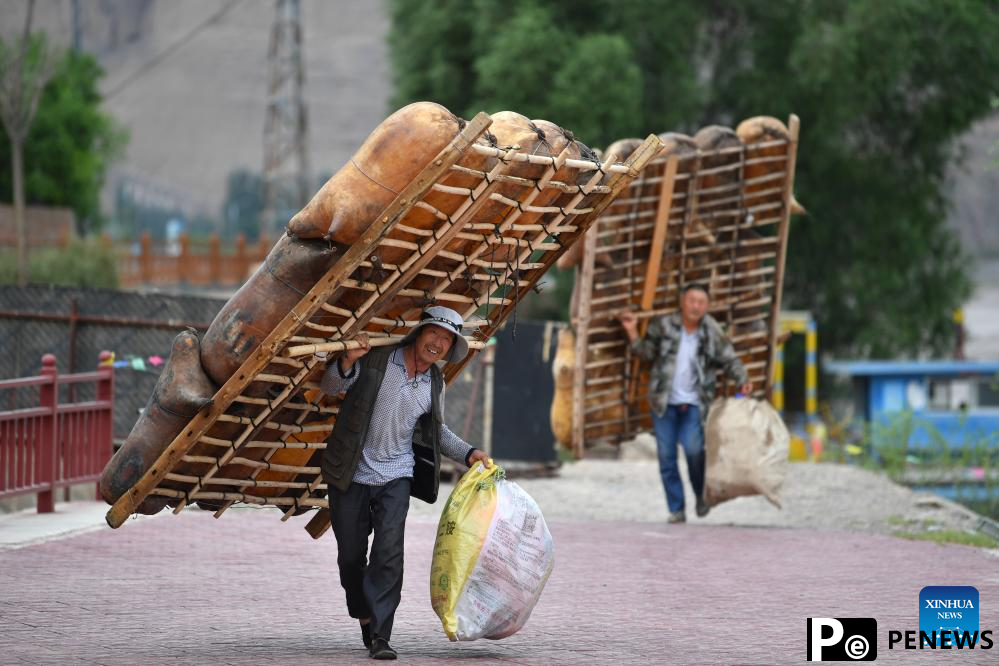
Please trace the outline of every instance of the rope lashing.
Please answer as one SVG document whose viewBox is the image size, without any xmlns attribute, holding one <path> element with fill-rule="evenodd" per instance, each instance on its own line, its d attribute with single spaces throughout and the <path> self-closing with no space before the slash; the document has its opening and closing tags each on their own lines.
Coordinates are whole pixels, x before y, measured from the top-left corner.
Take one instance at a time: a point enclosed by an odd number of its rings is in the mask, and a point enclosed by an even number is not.
<svg viewBox="0 0 999 666">
<path fill-rule="evenodd" d="M 550 148 L 550 144 L 547 139 L 546 133 L 532 121 L 533 122 L 529 122 L 529 128 L 534 131 L 541 143 Z"/>
<path fill-rule="evenodd" d="M 549 229 L 547 225 L 539 220 L 539 224 L 547 235 L 549 237 L 557 244 L 561 247 L 560 248 L 564 247 L 564 243 L 561 241 L 558 233 L 552 233 Z"/>
</svg>

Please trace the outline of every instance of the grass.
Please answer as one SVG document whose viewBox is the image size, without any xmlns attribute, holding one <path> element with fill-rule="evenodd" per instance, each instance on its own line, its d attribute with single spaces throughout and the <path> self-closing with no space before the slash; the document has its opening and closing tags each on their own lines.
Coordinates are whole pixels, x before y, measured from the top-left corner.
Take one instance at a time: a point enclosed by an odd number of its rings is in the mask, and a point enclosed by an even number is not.
<svg viewBox="0 0 999 666">
<path fill-rule="evenodd" d="M 897 483 L 920 486 L 920 473 L 935 474 L 954 478 L 951 484 L 956 492 L 956 501 L 989 518 L 999 521 L 999 485 L 996 481 L 996 472 L 999 468 L 999 432 L 962 432 L 963 441 L 951 442 L 929 420 L 907 411 L 894 414 L 885 421 L 836 424 L 822 455 L 823 461 L 854 464 L 869 470 L 883 473 Z M 983 481 L 966 480 L 964 472 L 976 467 L 983 477 Z M 903 519 L 895 517 L 886 521 L 893 526 L 907 526 Z M 985 499 L 977 499 L 983 489 L 985 493 Z"/>
<path fill-rule="evenodd" d="M 938 527 L 939 523 L 931 519 L 915 519 L 892 515 L 885 520 L 887 524 L 896 527 L 902 527 L 917 531 L 910 531 L 906 530 L 894 532 L 894 536 L 909 540 L 930 541 L 940 544 L 955 544 L 986 548 L 998 548 L 999 544 L 994 538 L 984 534 L 951 529 L 933 529 Z"/>
<path fill-rule="evenodd" d="M 899 527 L 914 527 L 918 526 L 924 529 L 928 529 L 939 524 L 937 521 L 930 519 L 921 519 L 923 520 L 900 517 L 902 516 L 892 515 L 885 520 L 888 525 Z"/>
<path fill-rule="evenodd" d="M 930 532 L 911 532 L 903 531 L 894 533 L 898 537 L 910 540 L 929 541 L 941 544 L 955 544 L 986 548 L 999 548 L 999 542 L 989 536 L 977 533 L 972 533 L 956 530 L 939 530 Z"/>
<path fill-rule="evenodd" d="M 894 480 L 899 480 L 907 470 L 920 467 L 948 470 L 981 467 L 987 472 L 999 465 L 999 431 L 988 433 L 981 432 L 963 433 L 964 441 L 952 443 L 928 420 L 907 411 L 895 414 L 884 421 L 858 423 L 851 429 L 840 428 L 840 436 L 830 439 L 823 453 L 823 461 L 854 463 L 871 470 L 882 471 Z M 913 443 L 921 438 L 925 443 L 918 445 Z"/>
<path fill-rule="evenodd" d="M 896 515 L 892 515 L 886 519 L 887 524 L 894 526 L 908 526 L 918 522 L 912 519 L 907 519 Z"/>
</svg>

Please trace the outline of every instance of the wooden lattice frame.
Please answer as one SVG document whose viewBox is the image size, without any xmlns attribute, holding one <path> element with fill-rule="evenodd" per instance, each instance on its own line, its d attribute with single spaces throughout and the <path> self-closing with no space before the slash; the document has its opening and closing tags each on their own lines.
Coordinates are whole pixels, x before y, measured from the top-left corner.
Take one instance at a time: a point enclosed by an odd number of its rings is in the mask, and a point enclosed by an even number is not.
<svg viewBox="0 0 999 666">
<path fill-rule="evenodd" d="M 321 509 L 306 527 L 316 538 L 329 527 L 327 494 L 317 461 L 339 409 L 339 399 L 317 396 L 318 381 L 323 365 L 314 352 L 343 350 L 354 343 L 343 342 L 373 324 L 384 326 L 384 333 L 374 335 L 373 345 L 397 342 L 418 322 L 377 318 L 376 313 L 397 296 L 414 296 L 432 302 L 446 293 L 448 302 L 466 302 L 465 320 L 478 313 L 478 327 L 466 339 L 475 354 L 552 264 L 575 241 L 663 146 L 654 134 L 623 164 L 612 154 L 603 163 L 572 158 L 569 148 L 556 157 L 527 154 L 516 147 L 498 148 L 478 140 L 493 121 L 481 112 L 399 193 L 378 218 L 283 319 L 215 395 L 211 404 L 194 417 L 135 485 L 118 500 L 107 513 L 108 524 L 118 528 L 148 495 L 169 497 L 178 513 L 191 501 L 221 502 L 216 518 L 235 502 L 281 507 L 284 520 L 311 507 Z M 469 222 L 487 201 L 504 203 L 510 212 L 496 225 Z M 374 264 L 369 260 L 379 246 L 411 250 L 409 258 L 396 264 Z M 469 151 L 496 158 L 496 166 L 489 172 L 471 170 L 457 163 Z M 431 191 L 459 197 L 461 204 L 448 216 L 424 200 Z M 416 209 L 432 212 L 438 225 L 430 231 L 407 226 L 407 216 Z M 545 166 L 544 176 L 536 180 L 509 175 L 511 165 L 526 162 Z M 286 465 L 273 463 L 276 451 L 305 450 L 311 464 Z M 485 260 L 484 253 L 498 245 L 517 247 L 514 259 L 500 265 Z M 467 188 L 450 187 L 440 183 L 453 171 L 477 177 L 478 185 Z M 369 295 L 363 306 L 353 311 L 337 306 L 339 297 L 349 292 Z M 539 193 L 554 190 L 562 196 L 559 206 L 532 206 Z M 443 250 L 455 238 L 477 243 L 461 257 Z M 408 288 L 417 276 L 431 276 L 437 281 L 432 293 Z M 247 391 L 253 382 L 271 385 L 275 394 L 262 398 Z M 445 366 L 445 381 L 455 377 L 471 359 L 471 353 L 462 362 Z M 496 192 L 501 183 L 520 185 L 519 195 L 512 198 Z M 452 271 L 429 270 L 428 265 L 434 258 L 453 262 Z M 386 237 L 394 229 L 423 239 L 412 243 Z M 466 289 L 449 291 L 460 275 L 466 279 Z M 533 214 L 532 224 L 516 225 L 522 213 Z M 217 430 L 242 428 L 238 435 L 218 436 Z M 236 467 L 247 470 L 246 475 L 221 474 Z M 574 178 L 554 181 L 555 172 L 572 174 Z M 192 455 L 194 447 L 211 450 L 209 455 Z M 469 283 L 470 266 L 477 268 Z"/>
<path fill-rule="evenodd" d="M 657 156 L 593 225 L 586 237 L 577 279 L 577 307 L 573 321 L 576 337 L 572 421 L 572 449 L 581 458 L 586 446 L 603 442 L 616 444 L 652 429 L 648 403 L 648 365 L 633 356 L 614 314 L 626 307 L 638 312 L 642 335 L 652 317 L 677 312 L 679 291 L 685 283 L 708 283 L 712 293 L 711 312 L 727 332 L 749 373 L 756 397 L 769 397 L 781 299 L 800 121 L 793 114 L 788 121 L 788 140 L 774 140 L 711 151 L 700 150 L 684 155 Z M 708 176 L 737 171 L 735 181 L 706 191 L 698 186 Z M 744 179 L 746 166 L 764 164 L 783 165 L 762 177 Z M 702 164 L 716 162 L 721 157 L 726 164 L 705 169 Z M 782 148 L 780 155 L 761 155 Z"/>
</svg>

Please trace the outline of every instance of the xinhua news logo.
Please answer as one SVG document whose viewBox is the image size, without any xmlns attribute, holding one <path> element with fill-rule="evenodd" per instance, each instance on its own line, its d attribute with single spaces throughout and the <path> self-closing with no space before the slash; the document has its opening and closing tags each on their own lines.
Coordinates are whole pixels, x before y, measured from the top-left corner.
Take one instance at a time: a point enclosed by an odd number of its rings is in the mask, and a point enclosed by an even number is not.
<svg viewBox="0 0 999 666">
<path fill-rule="evenodd" d="M 807 618 L 807 661 L 874 661 L 877 656 L 877 620 L 873 618 Z"/>
<path fill-rule="evenodd" d="M 954 643 L 966 634 L 977 637 L 979 630 L 979 591 L 973 586 L 926 586 L 919 593 L 919 619 L 920 641 L 922 647 L 953 647 Z"/>
<path fill-rule="evenodd" d="M 926 586 L 919 593 L 919 631 L 909 630 L 889 630 L 888 635 L 888 649 L 923 650 L 946 650 L 959 649 L 987 650 L 993 647 L 992 630 L 980 630 L 979 613 L 979 591 L 973 586 Z"/>
</svg>

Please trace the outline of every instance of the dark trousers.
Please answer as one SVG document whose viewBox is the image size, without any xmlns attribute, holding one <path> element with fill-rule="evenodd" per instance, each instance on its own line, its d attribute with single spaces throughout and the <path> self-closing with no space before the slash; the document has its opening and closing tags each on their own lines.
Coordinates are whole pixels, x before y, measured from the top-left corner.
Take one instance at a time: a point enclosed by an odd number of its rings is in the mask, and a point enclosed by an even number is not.
<svg viewBox="0 0 999 666">
<path fill-rule="evenodd" d="M 704 437 L 699 407 L 695 405 L 679 405 L 669 404 L 662 417 L 653 415 L 653 422 L 659 458 L 661 475 L 667 498 L 667 504 L 670 512 L 683 511 L 685 503 L 683 487 L 679 472 L 677 443 L 683 446 L 690 480 L 695 496 L 700 497 L 704 493 L 705 463 Z"/>
<path fill-rule="evenodd" d="M 390 639 L 395 612 L 400 602 L 403 579 L 404 541 L 405 523 L 409 506 L 411 478 L 400 478 L 381 486 L 369 486 L 352 482 L 345 493 L 331 487 L 329 491 L 332 527 L 337 543 L 340 581 L 345 591 L 349 616 L 359 619 L 371 618 L 371 629 L 373 634 Z M 368 558 L 368 537 L 373 531 L 374 536 Z"/>
</svg>

